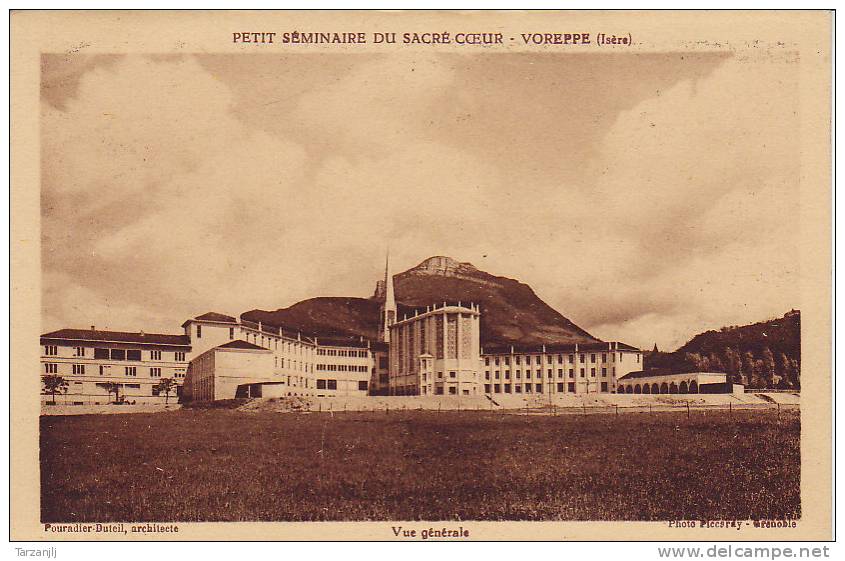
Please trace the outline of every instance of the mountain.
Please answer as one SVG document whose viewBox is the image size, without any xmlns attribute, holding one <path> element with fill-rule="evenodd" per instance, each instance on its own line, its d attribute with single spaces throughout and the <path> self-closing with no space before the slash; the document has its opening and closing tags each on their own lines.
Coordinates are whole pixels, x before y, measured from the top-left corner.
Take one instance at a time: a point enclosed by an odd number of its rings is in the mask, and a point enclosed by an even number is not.
<svg viewBox="0 0 845 561">
<path fill-rule="evenodd" d="M 481 345 L 504 344 L 584 343 L 599 341 L 542 301 L 529 286 L 512 279 L 497 276 L 481 271 L 469 263 L 462 263 L 448 257 L 436 256 L 427 259 L 415 267 L 393 277 L 399 317 L 432 304 L 442 302 L 473 302 L 480 305 L 481 315 Z M 362 337 L 376 340 L 379 321 L 379 308 L 384 289 L 383 282 L 379 282 L 372 298 L 338 297 L 321 297 L 309 299 L 275 311 L 253 310 L 241 315 L 242 319 L 265 323 L 324 337 Z"/>
<path fill-rule="evenodd" d="M 651 352 L 645 356 L 644 363 L 646 369 L 659 369 L 674 372 L 707 371 L 728 372 L 737 383 L 743 383 L 752 387 L 800 387 L 800 310 L 791 310 L 782 317 L 742 326 L 731 326 L 698 334 L 676 351 L 669 353 Z"/>
</svg>

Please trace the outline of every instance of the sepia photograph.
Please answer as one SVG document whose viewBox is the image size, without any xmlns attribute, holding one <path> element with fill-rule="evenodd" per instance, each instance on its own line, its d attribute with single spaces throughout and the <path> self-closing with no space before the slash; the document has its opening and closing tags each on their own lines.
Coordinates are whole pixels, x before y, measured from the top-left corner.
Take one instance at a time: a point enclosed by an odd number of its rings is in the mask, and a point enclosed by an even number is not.
<svg viewBox="0 0 845 561">
<path fill-rule="evenodd" d="M 27 304 L 25 355 L 12 355 L 14 396 L 31 405 L 26 423 L 16 419 L 13 440 L 31 438 L 32 528 L 44 539 L 183 539 L 196 523 L 221 523 L 216 540 L 258 523 L 380 522 L 376 539 L 495 539 L 472 524 L 493 521 L 512 539 L 568 538 L 525 534 L 514 523 L 596 522 L 605 539 L 688 539 L 688 530 L 733 532 L 731 540 L 830 536 L 830 464 L 808 465 L 808 445 L 830 460 L 830 102 L 830 60 L 829 12 L 644 13 L 322 12 L 211 13 L 22 11 L 12 15 L 13 47 L 31 40 L 26 78 L 12 84 L 34 124 L 25 139 L 33 175 L 14 187 L 27 211 L 25 246 L 13 247 L 29 282 L 12 300 Z M 43 46 L 19 29 L 55 29 L 65 22 L 66 31 Z M 206 36 L 170 34 L 194 21 L 214 30 Z M 310 539 L 293 527 L 264 539 Z M 825 504 L 801 491 L 810 476 Z M 732 18 L 760 24 L 731 32 Z M 651 523 L 639 537 L 626 523 Z M 354 524 L 333 539 L 356 539 Z M 589 528 L 570 534 L 590 540 Z"/>
</svg>

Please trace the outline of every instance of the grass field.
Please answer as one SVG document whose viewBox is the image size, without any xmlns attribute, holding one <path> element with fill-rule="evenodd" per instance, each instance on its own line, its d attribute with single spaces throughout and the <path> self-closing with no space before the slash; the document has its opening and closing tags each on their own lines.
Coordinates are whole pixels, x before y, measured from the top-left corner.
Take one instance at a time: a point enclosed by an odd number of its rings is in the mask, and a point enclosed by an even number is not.
<svg viewBox="0 0 845 561">
<path fill-rule="evenodd" d="M 780 519 L 800 517 L 799 417 L 797 413 L 741 412 L 674 413 L 610 415 L 526 416 L 480 412 L 430 412 L 322 414 L 251 413 L 222 409 L 186 410 L 148 414 L 62 416 L 41 417 L 42 518 L 43 522 L 104 521 L 491 520 L 663 520 L 686 519 Z"/>
</svg>

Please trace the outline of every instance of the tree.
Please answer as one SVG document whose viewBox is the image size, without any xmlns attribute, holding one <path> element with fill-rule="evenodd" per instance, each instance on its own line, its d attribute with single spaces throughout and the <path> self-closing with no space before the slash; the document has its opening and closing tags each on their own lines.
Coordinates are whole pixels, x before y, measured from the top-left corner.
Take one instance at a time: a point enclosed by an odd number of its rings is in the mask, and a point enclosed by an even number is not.
<svg viewBox="0 0 845 561">
<path fill-rule="evenodd" d="M 702 356 L 698 353 L 693 353 L 687 352 L 684 357 L 687 367 L 692 369 L 692 371 L 701 371 L 702 361 Z"/>
<path fill-rule="evenodd" d="M 801 385 L 800 378 L 800 364 L 797 359 L 793 358 L 790 361 L 790 379 L 793 385 L 796 389 L 800 389 Z"/>
<path fill-rule="evenodd" d="M 105 387 L 109 393 L 109 397 L 113 392 L 115 395 L 115 403 L 119 403 L 120 384 L 113 382 L 106 382 Z"/>
<path fill-rule="evenodd" d="M 724 364 L 727 372 L 731 377 L 734 383 L 741 384 L 743 383 L 742 376 L 742 358 L 739 352 L 728 346 L 724 351 Z"/>
<path fill-rule="evenodd" d="M 742 365 L 743 383 L 748 387 L 753 387 L 754 381 L 755 360 L 753 355 L 750 351 L 746 351 L 743 356 Z"/>
<path fill-rule="evenodd" d="M 793 377 L 790 360 L 785 353 L 781 353 L 779 363 L 779 371 L 781 378 L 779 385 L 782 389 L 790 389 L 794 387 L 795 381 Z"/>
<path fill-rule="evenodd" d="M 69 384 L 64 378 L 58 375 L 53 374 L 47 375 L 42 378 L 42 382 L 44 386 L 44 393 L 52 396 L 51 401 L 52 405 L 56 403 L 55 397 L 56 393 L 66 393 Z"/>
<path fill-rule="evenodd" d="M 718 372 L 725 372 L 726 368 L 722 360 L 715 351 L 711 352 L 708 358 L 709 362 L 709 371 Z"/>
<path fill-rule="evenodd" d="M 165 402 L 167 405 L 169 398 L 169 394 L 176 390 L 176 383 L 170 378 L 162 378 L 155 387 L 159 394 L 165 394 Z"/>
<path fill-rule="evenodd" d="M 776 372 L 776 366 L 773 354 L 768 346 L 764 348 L 762 355 L 761 377 L 765 387 L 770 388 L 774 387 L 774 379 Z"/>
<path fill-rule="evenodd" d="M 764 377 L 764 363 L 762 359 L 755 359 L 752 371 L 751 386 L 757 389 L 762 389 L 766 387 L 766 383 Z"/>
</svg>

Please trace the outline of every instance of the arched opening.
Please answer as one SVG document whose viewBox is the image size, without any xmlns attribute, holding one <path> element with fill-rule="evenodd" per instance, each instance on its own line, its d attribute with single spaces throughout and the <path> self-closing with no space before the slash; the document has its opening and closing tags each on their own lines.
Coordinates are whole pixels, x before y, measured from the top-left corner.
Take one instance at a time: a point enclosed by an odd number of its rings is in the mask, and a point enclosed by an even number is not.
<svg viewBox="0 0 845 561">
<path fill-rule="evenodd" d="M 692 393 L 698 393 L 698 386 L 697 382 L 694 380 L 690 382 L 689 387 L 689 392 Z"/>
<path fill-rule="evenodd" d="M 649 384 L 644 384 L 642 389 L 642 393 L 645 394 L 649 394 L 650 392 L 650 388 L 651 388 Z"/>
<path fill-rule="evenodd" d="M 633 393 L 633 387 L 629 385 L 626 388 L 626 393 L 631 394 Z"/>
<path fill-rule="evenodd" d="M 672 394 L 677 394 L 679 390 L 677 384 L 674 382 L 672 382 L 669 387 L 669 393 Z"/>
<path fill-rule="evenodd" d="M 686 381 L 682 381 L 680 385 L 680 392 L 681 394 L 685 394 L 688 393 L 688 386 Z"/>
<path fill-rule="evenodd" d="M 639 394 L 642 393 L 642 390 L 640 385 L 638 384 L 634 386 L 634 392 L 635 394 Z"/>
<path fill-rule="evenodd" d="M 660 390 L 658 385 L 656 382 L 652 384 L 651 391 L 652 394 L 659 394 L 660 392 Z"/>
<path fill-rule="evenodd" d="M 669 393 L 669 387 L 667 383 L 665 382 L 663 382 L 660 387 L 660 392 L 658 393 L 665 394 Z"/>
</svg>

